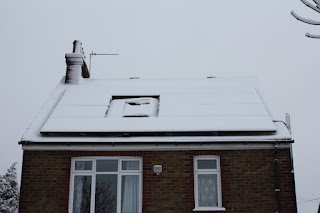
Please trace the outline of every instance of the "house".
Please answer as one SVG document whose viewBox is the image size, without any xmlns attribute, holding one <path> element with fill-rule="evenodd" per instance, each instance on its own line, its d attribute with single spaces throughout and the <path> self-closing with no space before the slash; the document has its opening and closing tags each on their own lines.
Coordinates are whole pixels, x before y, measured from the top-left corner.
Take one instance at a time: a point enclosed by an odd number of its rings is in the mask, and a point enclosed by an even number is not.
<svg viewBox="0 0 320 213">
<path fill-rule="evenodd" d="M 74 41 L 73 53 L 66 54 L 67 71 L 65 76 L 58 85 L 36 118 L 27 130 L 20 141 L 23 151 L 20 209 L 20 213 L 33 212 L 113 212 L 117 213 L 190 212 L 262 212 L 297 212 L 292 154 L 292 139 L 289 120 L 285 122 L 272 119 L 256 89 L 254 78 L 224 78 L 214 77 L 194 79 L 145 79 L 141 78 L 115 79 L 92 79 L 85 63 L 85 58 L 80 41 Z"/>
</svg>

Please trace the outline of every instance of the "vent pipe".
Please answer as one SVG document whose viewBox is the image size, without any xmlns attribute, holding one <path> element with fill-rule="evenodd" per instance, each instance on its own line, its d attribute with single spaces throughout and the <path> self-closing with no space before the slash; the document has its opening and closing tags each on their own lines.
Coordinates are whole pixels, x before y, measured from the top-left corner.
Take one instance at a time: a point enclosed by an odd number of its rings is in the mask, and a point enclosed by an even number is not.
<svg viewBox="0 0 320 213">
<path fill-rule="evenodd" d="M 73 53 L 71 53 L 65 54 L 67 68 L 66 71 L 66 78 L 65 83 L 68 84 L 78 84 L 80 83 L 82 78 L 89 78 L 90 74 L 85 61 L 85 56 L 83 51 L 82 44 L 80 41 L 76 40 L 73 43 Z"/>
<path fill-rule="evenodd" d="M 286 125 L 290 133 L 291 133 L 291 125 L 290 114 L 288 113 L 287 112 L 285 116 L 286 124 Z"/>
</svg>

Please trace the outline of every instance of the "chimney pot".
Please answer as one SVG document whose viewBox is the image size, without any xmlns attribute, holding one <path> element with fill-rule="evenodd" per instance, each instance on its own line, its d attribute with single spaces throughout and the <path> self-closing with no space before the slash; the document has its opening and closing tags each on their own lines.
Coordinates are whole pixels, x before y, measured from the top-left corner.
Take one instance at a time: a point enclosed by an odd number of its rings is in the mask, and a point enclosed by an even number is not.
<svg viewBox="0 0 320 213">
<path fill-rule="evenodd" d="M 82 44 L 80 41 L 76 40 L 73 43 L 73 53 L 70 53 L 65 55 L 67 67 L 66 72 L 66 78 L 65 83 L 68 84 L 79 84 L 82 78 L 89 78 L 90 74 L 85 61 L 85 56 L 82 48 Z"/>
<path fill-rule="evenodd" d="M 73 45 L 73 53 L 83 53 L 82 50 L 82 43 L 78 40 L 74 40 Z"/>
</svg>

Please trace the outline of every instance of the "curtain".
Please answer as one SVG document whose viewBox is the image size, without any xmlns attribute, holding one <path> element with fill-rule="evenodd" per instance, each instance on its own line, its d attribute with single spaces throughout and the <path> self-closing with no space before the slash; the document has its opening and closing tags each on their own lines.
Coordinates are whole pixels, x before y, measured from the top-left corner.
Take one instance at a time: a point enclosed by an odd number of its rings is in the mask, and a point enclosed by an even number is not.
<svg viewBox="0 0 320 213">
<path fill-rule="evenodd" d="M 124 175 L 122 176 L 121 203 L 121 212 L 124 213 L 138 213 L 139 209 L 139 176 L 137 175 Z"/>
<path fill-rule="evenodd" d="M 217 185 L 217 175 L 215 174 L 199 174 L 198 177 L 198 195 L 199 207 L 207 207 L 218 206 L 218 202 Z"/>
<path fill-rule="evenodd" d="M 92 168 L 92 161 L 76 161 L 75 164 L 75 170 L 91 170 Z"/>
<path fill-rule="evenodd" d="M 125 170 L 139 170 L 139 161 L 122 161 L 122 169 Z"/>
<path fill-rule="evenodd" d="M 85 213 L 90 212 L 90 208 L 91 190 L 91 176 L 75 176 L 74 179 L 74 191 L 73 196 L 74 194 L 73 201 L 73 213 Z"/>
</svg>

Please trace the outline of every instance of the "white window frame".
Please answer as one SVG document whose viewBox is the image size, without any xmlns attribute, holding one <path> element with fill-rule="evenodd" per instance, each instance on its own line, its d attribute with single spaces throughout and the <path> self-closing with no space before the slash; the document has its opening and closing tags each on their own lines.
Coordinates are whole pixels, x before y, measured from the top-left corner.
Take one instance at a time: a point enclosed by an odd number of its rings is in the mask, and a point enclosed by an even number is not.
<svg viewBox="0 0 320 213">
<path fill-rule="evenodd" d="M 210 155 L 203 155 L 199 156 L 195 156 L 194 159 L 194 193 L 195 207 L 192 211 L 225 211 L 226 209 L 222 207 L 222 198 L 221 181 L 220 162 L 220 156 Z M 201 207 L 199 206 L 198 193 L 198 175 L 201 174 L 216 174 L 217 176 L 217 181 L 218 201 L 218 206 L 216 207 Z M 198 160 L 216 160 L 217 164 L 217 169 L 198 169 Z"/>
<path fill-rule="evenodd" d="M 109 157 L 75 157 L 71 159 L 70 181 L 69 194 L 69 205 L 68 212 L 71 213 L 73 212 L 73 202 L 74 184 L 74 180 L 75 176 L 79 175 L 86 176 L 91 176 L 92 178 L 91 188 L 90 213 L 94 213 L 95 207 L 95 197 L 96 175 L 99 174 L 117 174 L 117 213 L 121 213 L 121 184 L 122 176 L 127 175 L 135 175 L 139 176 L 139 213 L 142 213 L 142 172 L 143 164 L 142 157 L 119 156 L 113 157 Z M 96 160 L 118 160 L 118 171 L 114 172 L 96 172 Z M 92 170 L 75 170 L 75 161 L 92 161 Z M 139 161 L 139 170 L 122 170 L 122 161 Z"/>
</svg>

